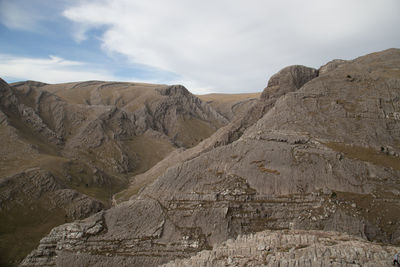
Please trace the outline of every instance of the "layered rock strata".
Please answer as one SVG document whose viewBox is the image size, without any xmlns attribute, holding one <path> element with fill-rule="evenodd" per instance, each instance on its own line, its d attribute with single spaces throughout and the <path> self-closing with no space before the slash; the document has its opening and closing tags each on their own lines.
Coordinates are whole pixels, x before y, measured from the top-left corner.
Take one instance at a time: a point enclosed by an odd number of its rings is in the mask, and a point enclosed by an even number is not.
<svg viewBox="0 0 400 267">
<path fill-rule="evenodd" d="M 180 259 L 161 265 L 165 267 L 204 266 L 263 266 L 267 267 L 271 266 L 359 266 L 382 267 L 392 265 L 392 258 L 398 251 L 400 247 L 389 246 L 373 243 L 341 233 L 335 232 L 294 230 L 288 231 L 265 231 L 250 235 L 238 236 L 236 240 L 229 239 L 211 250 L 203 251 L 188 259 Z"/>
</svg>

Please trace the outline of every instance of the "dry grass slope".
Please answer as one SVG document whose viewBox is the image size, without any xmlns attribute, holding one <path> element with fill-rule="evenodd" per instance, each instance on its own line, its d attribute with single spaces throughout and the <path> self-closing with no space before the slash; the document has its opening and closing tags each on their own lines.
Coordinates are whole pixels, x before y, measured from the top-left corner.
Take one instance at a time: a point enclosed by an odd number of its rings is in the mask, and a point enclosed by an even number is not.
<svg viewBox="0 0 400 267">
<path fill-rule="evenodd" d="M 343 143 L 338 143 L 330 142 L 325 144 L 326 146 L 338 152 L 342 153 L 347 157 L 353 159 L 365 161 L 370 162 L 376 165 L 381 166 L 392 168 L 400 171 L 400 157 L 392 156 L 387 153 L 378 151 L 372 148 L 358 146 L 345 144 Z"/>
</svg>

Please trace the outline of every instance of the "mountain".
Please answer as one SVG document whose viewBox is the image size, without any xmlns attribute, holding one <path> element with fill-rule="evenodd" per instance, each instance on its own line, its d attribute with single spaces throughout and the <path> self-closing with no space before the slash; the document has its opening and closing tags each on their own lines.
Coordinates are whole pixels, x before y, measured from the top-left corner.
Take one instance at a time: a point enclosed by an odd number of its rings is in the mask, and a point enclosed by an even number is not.
<svg viewBox="0 0 400 267">
<path fill-rule="evenodd" d="M 140 190 L 138 194 L 133 191 L 125 195 L 129 200 L 85 219 L 58 226 L 40 241 L 40 245 L 22 262 L 22 266 L 66 265 L 83 266 L 89 265 L 104 266 L 153 266 L 181 258 L 213 256 L 212 252 L 200 252 L 213 249 L 216 254 L 223 241 L 267 230 L 281 236 L 299 229 L 304 230 L 296 239 L 314 239 L 326 236 L 318 241 L 301 241 L 298 253 L 287 236 L 267 259 L 284 263 L 280 258 L 326 251 L 330 253 L 345 253 L 348 247 L 377 253 L 373 260 L 382 265 L 398 247 L 386 249 L 364 241 L 358 238 L 395 245 L 400 245 L 400 225 L 397 219 L 400 206 L 400 49 L 390 49 L 348 61 L 334 60 L 317 69 L 298 65 L 286 67 L 272 77 L 258 100 L 239 116 L 194 147 L 181 152 L 175 151 L 146 172 L 136 176 L 137 181 L 155 181 Z M 332 256 L 332 262 L 338 257 L 355 261 L 347 264 L 364 262 L 362 254 L 349 253 L 343 256 Z M 337 232 L 351 234 L 347 241 L 336 238 Z M 250 252 L 250 256 L 244 252 L 243 257 L 252 260 L 254 247 L 242 248 Z M 270 238 L 261 233 L 256 235 L 257 242 Z M 336 231 L 331 234 L 313 231 Z M 322 263 L 327 259 L 323 258 L 314 262 Z M 175 266 L 182 265 L 178 259 Z"/>
<path fill-rule="evenodd" d="M 173 151 L 186 149 L 195 145 L 208 137 L 220 127 L 228 123 L 227 119 L 180 85 L 158 85 L 93 81 L 77 83 L 49 84 L 31 81 L 15 83 L 10 85 L 0 79 L 0 135 L 2 144 L 0 150 L 0 265 L 13 264 L 27 255 L 52 228 L 63 223 L 85 218 L 92 214 L 111 206 L 113 195 L 127 187 L 132 177 L 146 171 Z"/>
</svg>

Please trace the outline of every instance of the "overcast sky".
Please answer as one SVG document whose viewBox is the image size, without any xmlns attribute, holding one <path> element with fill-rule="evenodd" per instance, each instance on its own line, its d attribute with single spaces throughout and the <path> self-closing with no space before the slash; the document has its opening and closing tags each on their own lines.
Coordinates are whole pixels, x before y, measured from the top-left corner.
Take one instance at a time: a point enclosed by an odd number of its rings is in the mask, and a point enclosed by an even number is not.
<svg viewBox="0 0 400 267">
<path fill-rule="evenodd" d="M 400 48 L 400 0 L 283 0 L 278 1 L 260 0 L 204 0 L 200 1 L 188 0 L 95 0 L 0 0 L 0 77 L 9 82 L 31 79 L 51 83 L 91 80 L 112 80 L 175 84 L 182 84 L 195 93 L 222 92 L 231 93 L 260 91 L 265 87 L 269 77 L 285 66 L 299 64 L 317 68 L 333 58 L 350 59 L 369 53 L 393 47 Z"/>
</svg>

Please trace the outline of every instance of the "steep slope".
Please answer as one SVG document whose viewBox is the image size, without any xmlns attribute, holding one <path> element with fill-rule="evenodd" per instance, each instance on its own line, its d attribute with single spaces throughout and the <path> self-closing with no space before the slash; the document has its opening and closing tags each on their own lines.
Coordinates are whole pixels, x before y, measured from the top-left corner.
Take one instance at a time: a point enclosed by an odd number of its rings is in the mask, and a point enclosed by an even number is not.
<svg viewBox="0 0 400 267">
<path fill-rule="evenodd" d="M 160 132 L 166 135 L 179 146 L 191 147 L 196 144 L 202 139 L 206 138 L 218 128 L 227 123 L 227 120 L 208 105 L 201 101 L 182 86 L 178 85 L 172 86 L 148 84 L 115 82 L 90 81 L 88 82 L 60 84 L 50 85 L 42 85 L 40 88 L 57 96 L 71 104 L 78 104 L 91 107 L 100 106 L 107 106 L 116 108 L 125 114 L 129 114 L 129 119 L 134 123 L 135 135 L 143 134 L 148 129 L 152 129 Z M 32 85 L 28 83 L 15 83 L 13 87 L 22 89 Z M 196 127 L 196 131 L 191 130 Z"/>
<path fill-rule="evenodd" d="M 30 81 L 9 85 L 0 79 L 0 135 L 2 142 L 0 149 L 0 241 L 0 261 L 2 265 L 16 263 L 35 247 L 40 238 L 52 228 L 62 223 L 84 218 L 104 208 L 110 206 L 112 195 L 122 190 L 127 184 L 132 174 L 144 172 L 173 151 L 180 147 L 189 147 L 212 134 L 216 129 L 228 121 L 181 86 L 141 85 L 137 91 L 136 84 L 124 83 L 93 82 L 52 85 Z M 93 97 L 89 100 L 84 97 L 89 92 Z M 83 97 L 79 98 L 81 92 Z"/>
<path fill-rule="evenodd" d="M 30 142 L 33 136 L 43 141 L 41 148 L 49 150 L 50 145 L 54 148 L 52 152 L 58 155 L 81 160 L 92 165 L 96 168 L 115 174 L 143 171 L 150 167 L 149 162 L 155 163 L 177 147 L 190 147 L 211 134 L 219 127 L 227 123 L 225 119 L 209 106 L 191 94 L 183 86 L 161 86 L 141 85 L 137 88 L 136 84 L 124 83 L 90 82 L 55 85 L 50 85 L 34 82 L 13 83 L 12 90 L 17 102 L 14 106 L 23 107 L 24 110 L 15 112 L 7 117 L 14 118 L 13 126 Z M 74 99 L 79 99 L 79 89 L 82 89 L 83 102 L 89 102 L 85 97 L 85 92 L 89 91 L 92 96 L 97 95 L 95 104 L 84 104 L 74 103 Z M 165 152 L 148 154 L 144 148 L 148 145 L 150 149 L 156 145 L 163 147 Z M 52 91 L 66 98 L 66 100 L 48 92 Z M 134 112 L 129 111 L 134 106 Z"/>
<path fill-rule="evenodd" d="M 253 124 L 264 115 L 267 111 L 273 107 L 277 99 L 287 93 L 297 90 L 308 81 L 316 77 L 318 72 L 317 70 L 303 66 L 296 65 L 287 67 L 282 70 L 271 78 L 267 88 L 262 93 L 260 99 L 251 99 L 247 101 L 234 102 L 238 99 L 249 96 L 247 95 L 240 95 L 238 96 L 232 95 L 226 100 L 219 99 L 221 95 L 203 96 L 203 100 L 211 101 L 212 98 L 216 107 L 219 111 L 226 103 L 244 103 L 241 112 L 237 112 L 229 124 L 221 128 L 209 138 L 190 149 L 183 151 L 176 151 L 165 158 L 147 172 L 133 177 L 128 188 L 118 193 L 115 199 L 117 203 L 128 199 L 137 193 L 139 189 L 153 181 L 168 168 L 182 162 L 195 158 L 201 154 L 217 147 L 231 143 L 236 140 L 242 135 L 246 128 Z"/>
<path fill-rule="evenodd" d="M 211 93 L 213 94 L 199 95 L 198 96 L 200 99 L 213 107 L 217 111 L 230 121 L 234 119 L 236 116 L 240 116 L 246 113 L 252 106 L 256 104 L 259 97 L 260 97 L 261 93 L 256 93 L 234 94 L 223 94 Z"/>
<path fill-rule="evenodd" d="M 50 170 L 58 168 L 65 164 L 70 164 L 69 160 L 61 157 L 58 151 L 62 142 L 53 131 L 49 129 L 40 117 L 28 106 L 20 102 L 18 96 L 4 81 L 0 80 L 0 112 L 1 116 L 0 133 L 1 138 L 0 155 L 0 253 L 0 265 L 7 265 L 13 260 L 23 258 L 51 228 L 67 221 L 84 218 L 104 208 L 104 203 L 71 189 L 66 180 Z"/>
<path fill-rule="evenodd" d="M 204 249 L 208 249 L 230 238 L 267 229 L 312 229 L 344 232 L 371 240 L 400 244 L 400 224 L 395 218 L 400 211 L 400 137 L 399 133 L 400 125 L 400 49 L 390 49 L 385 51 L 364 56 L 351 61 L 334 61 L 322 67 L 319 71 L 301 66 L 294 66 L 284 69 L 272 77 L 258 104 L 242 117 L 221 129 L 211 138 L 200 143 L 197 147 L 177 155 L 180 159 L 161 166 L 156 164 L 157 170 L 151 174 L 160 176 L 131 200 L 82 221 L 64 225 L 54 229 L 25 260 L 23 265 L 57 264 L 61 266 L 73 261 L 76 266 L 84 266 L 90 264 L 119 266 L 124 264 L 140 266 L 161 264 L 176 258 L 186 257 Z"/>
</svg>

